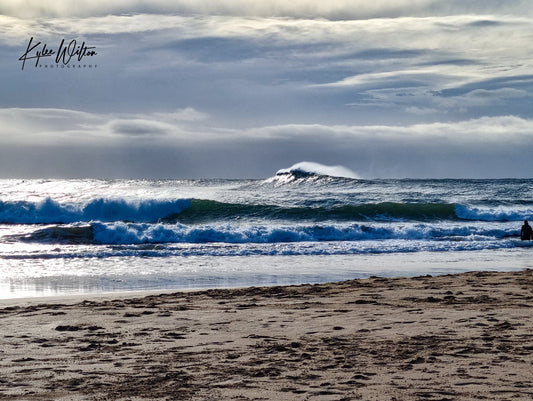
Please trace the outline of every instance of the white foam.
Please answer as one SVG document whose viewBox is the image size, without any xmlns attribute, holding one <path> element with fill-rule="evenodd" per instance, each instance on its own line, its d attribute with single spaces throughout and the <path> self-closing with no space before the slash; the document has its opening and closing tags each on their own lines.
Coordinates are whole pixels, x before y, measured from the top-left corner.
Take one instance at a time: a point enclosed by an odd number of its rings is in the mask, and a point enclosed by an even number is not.
<svg viewBox="0 0 533 401">
<path fill-rule="evenodd" d="M 492 241 L 514 236 L 518 233 L 513 224 L 494 227 L 489 224 L 481 224 L 466 226 L 459 224 L 436 226 L 430 224 L 414 223 L 363 225 L 358 224 L 288 225 L 277 225 L 273 226 L 248 224 L 221 224 L 188 226 L 181 225 L 114 222 L 112 223 L 93 223 L 95 242 L 102 244 L 133 244 L 184 243 L 194 244 L 217 243 L 242 244 L 251 243 L 271 243 L 269 244 L 312 242 L 336 242 L 404 240 L 419 240 L 435 242 L 450 240 L 454 242 Z"/>
<path fill-rule="evenodd" d="M 503 206 L 493 207 L 476 207 L 457 204 L 455 208 L 456 215 L 461 219 L 468 220 L 491 221 L 519 221 L 533 218 L 533 210 L 529 207 L 514 206 L 510 207 Z"/>
<path fill-rule="evenodd" d="M 302 161 L 286 169 L 281 169 L 277 171 L 276 175 L 287 174 L 298 172 L 302 172 L 311 174 L 345 178 L 358 179 L 361 177 L 351 170 L 343 166 L 338 165 L 336 166 L 329 166 L 314 162 Z"/>
<path fill-rule="evenodd" d="M 60 203 L 50 198 L 47 198 L 40 202 L 28 202 L 24 201 L 4 202 L 0 201 L 0 221 L 5 223 L 26 224 L 67 223 L 98 221 L 113 221 L 120 220 L 145 222 L 146 221 L 154 221 L 180 212 L 189 207 L 191 203 L 190 199 L 159 200 L 153 199 L 134 202 L 123 199 L 108 199 L 102 198 L 94 199 L 87 203 L 83 204 Z"/>
</svg>

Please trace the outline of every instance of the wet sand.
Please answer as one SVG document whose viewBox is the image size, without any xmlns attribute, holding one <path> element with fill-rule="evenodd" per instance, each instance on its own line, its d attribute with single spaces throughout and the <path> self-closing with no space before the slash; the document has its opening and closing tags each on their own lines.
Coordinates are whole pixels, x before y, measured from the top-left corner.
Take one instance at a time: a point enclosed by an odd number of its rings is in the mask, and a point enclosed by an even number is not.
<svg viewBox="0 0 533 401">
<path fill-rule="evenodd" d="M 68 300 L 31 304 L 0 306 L 0 400 L 381 400 L 533 400 L 533 270 L 518 272 L 497 273 L 477 272 L 449 276 L 387 279 L 374 278 L 329 284 L 199 291 L 114 299 Z"/>
</svg>

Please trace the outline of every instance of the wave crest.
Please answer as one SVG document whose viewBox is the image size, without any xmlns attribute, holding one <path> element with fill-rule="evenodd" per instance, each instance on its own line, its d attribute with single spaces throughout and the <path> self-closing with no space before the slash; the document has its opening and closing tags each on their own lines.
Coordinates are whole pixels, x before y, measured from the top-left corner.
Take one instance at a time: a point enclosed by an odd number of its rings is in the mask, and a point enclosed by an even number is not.
<svg viewBox="0 0 533 401">
<path fill-rule="evenodd" d="M 359 179 L 360 177 L 353 171 L 343 166 L 332 166 L 324 165 L 319 163 L 303 161 L 295 164 L 288 168 L 278 170 L 275 176 L 267 179 L 267 182 L 274 182 L 287 183 L 299 180 L 314 179 L 318 177 L 344 178 L 347 179 Z"/>
<path fill-rule="evenodd" d="M 62 204 L 48 197 L 43 201 L 38 203 L 24 201 L 0 202 L 0 222 L 10 224 L 44 224 L 61 223 L 65 224 L 78 222 L 101 221 L 120 221 L 155 222 L 162 218 L 178 213 L 189 207 L 191 203 L 190 199 L 167 200 L 159 200 L 127 201 L 123 199 L 95 199 L 85 204 Z"/>
<path fill-rule="evenodd" d="M 441 227 L 425 223 L 383 225 L 379 224 L 306 224 L 269 226 L 257 224 L 212 224 L 193 226 L 179 224 L 110 222 L 106 223 L 95 222 L 84 226 L 49 226 L 20 237 L 24 241 L 42 243 L 89 244 L 114 245 L 169 244 L 202 244 L 215 243 L 238 244 L 269 244 L 315 242 L 344 242 L 394 240 L 413 241 L 426 240 L 460 242 L 482 241 L 483 242 L 517 236 L 517 229 L 508 226 L 497 229 L 486 226 L 478 226 L 447 225 Z"/>
</svg>

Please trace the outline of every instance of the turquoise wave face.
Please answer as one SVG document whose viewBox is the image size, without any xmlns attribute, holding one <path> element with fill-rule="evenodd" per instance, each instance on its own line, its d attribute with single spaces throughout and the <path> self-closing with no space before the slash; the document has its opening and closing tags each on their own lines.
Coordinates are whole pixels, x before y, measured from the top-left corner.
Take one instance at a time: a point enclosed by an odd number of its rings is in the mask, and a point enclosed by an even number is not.
<svg viewBox="0 0 533 401">
<path fill-rule="evenodd" d="M 474 181 L 470 180 L 362 180 L 290 173 L 290 183 L 282 175 L 272 180 L 112 181 L 10 182 L 1 187 L 0 206 L 0 258 L 33 257 L 37 255 L 48 258 L 70 255 L 85 255 L 85 251 L 97 256 L 237 255 L 272 254 L 286 255 L 337 254 L 492 249 L 527 245 L 517 239 L 522 221 L 533 217 L 533 180 Z"/>
<path fill-rule="evenodd" d="M 378 221 L 401 220 L 423 221 L 440 220 L 456 220 L 455 205 L 442 203 L 401 203 L 387 202 L 371 204 L 353 205 L 338 205 L 327 207 L 323 206 L 309 207 L 285 207 L 274 205 L 226 203 L 211 200 L 196 200 L 191 201 L 191 207 L 164 219 L 165 222 L 178 222 L 186 224 L 205 223 L 205 222 L 241 219 L 255 219 L 301 221 Z"/>
<path fill-rule="evenodd" d="M 190 206 L 190 200 L 186 199 L 170 200 L 144 200 L 136 202 L 119 199 L 110 199 L 98 198 L 82 204 L 68 203 L 62 204 L 50 198 L 46 198 L 43 202 L 36 202 L 18 201 L 4 202 L 0 201 L 0 223 L 9 224 L 24 224 L 79 223 L 94 221 L 121 221 L 154 222 L 163 217 L 177 213 Z"/>
<path fill-rule="evenodd" d="M 421 221 L 419 222 L 469 220 L 476 221 L 518 221 L 531 218 L 533 214 L 533 207 L 518 205 L 511 207 L 479 207 L 448 203 L 407 203 L 389 202 L 358 204 L 341 204 L 337 202 L 330 206 L 284 206 L 264 204 L 222 202 L 213 200 L 193 199 L 127 201 L 123 199 L 95 199 L 83 204 L 62 204 L 49 198 L 41 202 L 35 203 L 24 201 L 4 202 L 0 201 L 0 223 L 9 224 L 62 224 L 85 223 L 93 221 L 112 222 L 127 221 L 131 222 L 199 224 L 212 222 L 259 221 L 281 221 L 304 222 L 334 221 L 343 222 L 386 221 Z"/>
</svg>

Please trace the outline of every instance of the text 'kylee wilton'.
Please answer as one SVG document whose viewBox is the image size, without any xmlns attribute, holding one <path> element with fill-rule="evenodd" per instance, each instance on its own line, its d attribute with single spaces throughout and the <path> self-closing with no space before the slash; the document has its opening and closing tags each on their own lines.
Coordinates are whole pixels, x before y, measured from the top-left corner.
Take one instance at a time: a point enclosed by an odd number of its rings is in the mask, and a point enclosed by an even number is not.
<svg viewBox="0 0 533 401">
<path fill-rule="evenodd" d="M 52 57 L 55 55 L 55 64 L 68 65 L 73 59 L 78 62 L 80 62 L 86 57 L 92 57 L 98 54 L 95 46 L 87 46 L 84 40 L 80 45 L 74 38 L 67 45 L 65 39 L 63 39 L 56 50 L 52 48 L 47 47 L 48 45 L 39 41 L 35 43 L 33 37 L 31 37 L 24 53 L 19 59 L 22 63 L 22 71 L 24 68 L 27 60 L 35 60 L 35 68 L 39 65 L 41 58 Z"/>
</svg>

